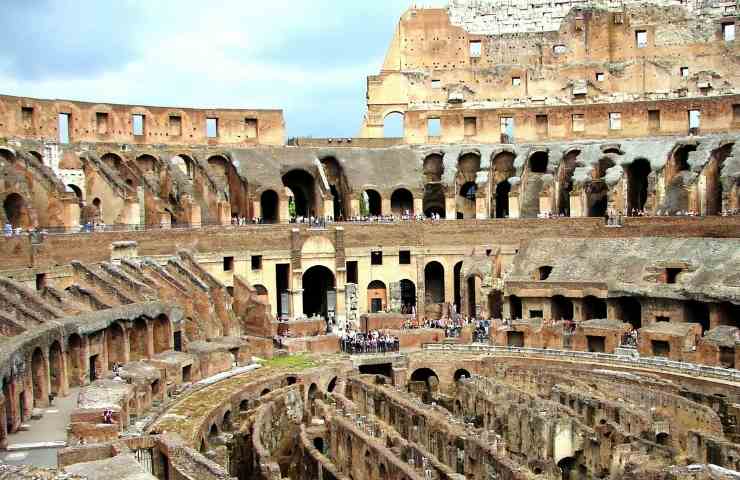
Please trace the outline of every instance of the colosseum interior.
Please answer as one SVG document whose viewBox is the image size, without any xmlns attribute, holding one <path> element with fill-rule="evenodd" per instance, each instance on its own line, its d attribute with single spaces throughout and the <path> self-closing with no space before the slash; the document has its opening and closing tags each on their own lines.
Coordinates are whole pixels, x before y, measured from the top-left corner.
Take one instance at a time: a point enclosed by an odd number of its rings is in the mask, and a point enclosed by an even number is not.
<svg viewBox="0 0 740 480">
<path fill-rule="evenodd" d="M 735 38 L 739 7 L 734 0 L 508 1 L 451 0 L 448 8 L 410 8 L 400 18 L 380 72 L 367 78 L 367 110 L 356 138 L 286 138 L 282 110 L 170 108 L 0 96 L 0 197 L 4 227 L 0 253 L 0 479 L 246 480 L 538 480 L 573 479 L 680 480 L 740 479 L 740 110 L 740 48 Z M 384 123 L 401 116 L 403 136 L 384 137 Z"/>
</svg>

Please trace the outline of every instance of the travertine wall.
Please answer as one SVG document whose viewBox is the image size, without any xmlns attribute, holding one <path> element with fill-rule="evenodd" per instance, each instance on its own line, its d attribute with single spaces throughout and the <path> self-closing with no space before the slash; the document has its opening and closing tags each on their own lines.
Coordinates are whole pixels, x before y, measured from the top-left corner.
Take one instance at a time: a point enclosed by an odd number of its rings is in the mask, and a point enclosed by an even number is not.
<svg viewBox="0 0 740 480">
<path fill-rule="evenodd" d="M 69 142 L 109 142 L 131 144 L 157 144 L 176 145 L 189 144 L 212 145 L 282 145 L 285 140 L 285 126 L 281 110 L 223 109 L 201 109 L 123 105 L 62 100 L 50 100 L 0 95 L 0 137 L 9 138 L 16 137 L 55 142 L 60 140 L 59 114 L 69 114 Z M 136 136 L 133 126 L 133 115 L 143 115 L 143 133 Z M 217 119 L 216 137 L 209 137 L 206 126 L 206 118 Z"/>
</svg>

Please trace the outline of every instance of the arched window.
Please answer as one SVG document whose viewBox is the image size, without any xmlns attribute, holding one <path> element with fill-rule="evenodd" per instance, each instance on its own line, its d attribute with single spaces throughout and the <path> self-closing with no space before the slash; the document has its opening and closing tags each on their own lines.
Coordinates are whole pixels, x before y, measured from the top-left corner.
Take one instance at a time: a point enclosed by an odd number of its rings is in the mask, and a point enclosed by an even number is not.
<svg viewBox="0 0 740 480">
<path fill-rule="evenodd" d="M 384 120 L 383 135 L 386 138 L 401 138 L 405 136 L 404 118 L 404 114 L 399 112 L 391 112 L 385 116 Z"/>
</svg>

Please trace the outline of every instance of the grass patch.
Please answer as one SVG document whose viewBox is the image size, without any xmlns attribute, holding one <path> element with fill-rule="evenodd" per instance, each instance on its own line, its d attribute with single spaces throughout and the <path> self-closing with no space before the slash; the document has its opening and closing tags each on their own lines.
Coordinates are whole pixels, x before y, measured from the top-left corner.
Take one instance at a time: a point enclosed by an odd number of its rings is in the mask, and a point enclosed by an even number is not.
<svg viewBox="0 0 740 480">
<path fill-rule="evenodd" d="M 263 363 L 264 367 L 271 368 L 282 368 L 300 370 L 314 367 L 319 365 L 317 363 L 306 355 L 302 354 L 293 355 L 274 357 L 273 359 L 267 360 Z"/>
</svg>

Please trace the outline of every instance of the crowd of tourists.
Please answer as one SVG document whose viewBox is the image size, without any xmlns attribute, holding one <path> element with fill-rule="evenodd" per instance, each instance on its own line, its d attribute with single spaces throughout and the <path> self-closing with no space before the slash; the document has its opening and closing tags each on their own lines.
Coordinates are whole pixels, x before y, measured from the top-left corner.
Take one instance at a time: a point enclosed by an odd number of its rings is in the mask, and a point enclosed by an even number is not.
<svg viewBox="0 0 740 480">
<path fill-rule="evenodd" d="M 347 353 L 352 354 L 383 353 L 398 352 L 400 347 L 400 341 L 398 337 L 375 330 L 370 331 L 367 333 L 357 332 L 353 330 L 349 330 L 340 337 L 341 351 Z"/>
</svg>

